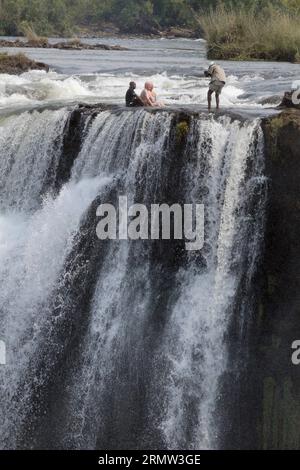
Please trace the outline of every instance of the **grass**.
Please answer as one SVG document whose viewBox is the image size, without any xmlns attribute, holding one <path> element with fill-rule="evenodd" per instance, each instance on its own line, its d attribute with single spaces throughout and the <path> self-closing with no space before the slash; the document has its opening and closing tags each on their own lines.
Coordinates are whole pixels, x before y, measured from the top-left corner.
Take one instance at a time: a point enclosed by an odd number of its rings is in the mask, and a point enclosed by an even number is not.
<svg viewBox="0 0 300 470">
<path fill-rule="evenodd" d="M 204 32 L 208 47 L 208 58 L 223 60 L 270 60 L 279 61 L 300 62 L 300 14 L 295 13 L 294 15 L 275 9 L 270 6 L 264 10 L 246 9 L 244 6 L 239 8 L 220 4 L 217 8 L 201 15 L 198 19 L 200 25 Z"/>
<path fill-rule="evenodd" d="M 20 26 L 21 33 L 22 32 L 23 33 L 29 43 L 34 47 L 44 47 L 48 45 L 48 38 L 37 35 L 33 27 L 29 24 L 25 22 Z"/>
<path fill-rule="evenodd" d="M 1 52 L 0 55 L 0 60 L 1 64 L 8 63 L 12 63 L 10 64 L 16 63 L 27 64 L 29 59 L 22 53 L 14 54 L 15 55 L 10 55 L 6 52 Z"/>
<path fill-rule="evenodd" d="M 30 59 L 25 55 L 21 53 L 10 55 L 5 52 L 0 52 L 0 73 L 19 74 L 29 70 L 40 69 L 47 70 L 48 66 L 39 62 L 36 62 Z"/>
</svg>

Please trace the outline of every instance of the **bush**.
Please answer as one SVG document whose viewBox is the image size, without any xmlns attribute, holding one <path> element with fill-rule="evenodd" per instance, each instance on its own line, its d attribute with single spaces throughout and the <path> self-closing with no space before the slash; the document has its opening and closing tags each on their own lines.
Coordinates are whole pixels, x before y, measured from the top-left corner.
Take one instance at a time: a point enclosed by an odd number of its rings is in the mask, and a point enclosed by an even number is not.
<svg viewBox="0 0 300 470">
<path fill-rule="evenodd" d="M 45 64 L 38 62 L 36 62 L 30 59 L 22 53 L 14 54 L 15 55 L 10 55 L 6 53 L 0 53 L 0 73 L 15 74 L 20 74 L 29 70 L 37 69 L 42 70 L 49 70 L 49 67 Z"/>
<path fill-rule="evenodd" d="M 293 15 L 287 11 L 269 6 L 262 10 L 257 11 L 254 7 L 246 9 L 245 7 L 234 8 L 231 6 L 227 7 L 221 4 L 215 10 L 211 10 L 199 18 L 199 22 L 204 32 L 208 45 L 208 57 L 215 59 L 251 60 L 255 59 L 270 60 L 276 60 L 296 62 L 299 60 L 300 52 L 300 15 L 297 11 Z"/>
<path fill-rule="evenodd" d="M 21 24 L 20 29 L 20 30 L 24 35 L 29 43 L 34 47 L 40 47 L 47 46 L 48 42 L 48 38 L 46 37 L 42 37 L 37 35 L 33 27 L 29 24 L 25 22 Z"/>
</svg>

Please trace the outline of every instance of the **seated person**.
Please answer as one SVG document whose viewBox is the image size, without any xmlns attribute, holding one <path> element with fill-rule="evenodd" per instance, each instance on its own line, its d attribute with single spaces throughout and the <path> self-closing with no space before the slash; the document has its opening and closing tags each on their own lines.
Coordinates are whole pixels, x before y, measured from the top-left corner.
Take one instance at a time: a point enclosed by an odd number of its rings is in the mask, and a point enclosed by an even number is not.
<svg viewBox="0 0 300 470">
<path fill-rule="evenodd" d="M 155 92 L 154 91 L 154 86 L 152 82 L 146 82 L 143 90 L 140 96 L 144 106 L 161 107 L 163 106 L 163 103 L 157 101 L 157 97 Z"/>
<path fill-rule="evenodd" d="M 136 83 L 132 81 L 132 82 L 129 83 L 129 89 L 127 90 L 125 99 L 126 101 L 126 106 L 129 107 L 134 107 L 143 106 L 143 103 L 141 99 L 135 92 L 136 87 Z"/>
</svg>

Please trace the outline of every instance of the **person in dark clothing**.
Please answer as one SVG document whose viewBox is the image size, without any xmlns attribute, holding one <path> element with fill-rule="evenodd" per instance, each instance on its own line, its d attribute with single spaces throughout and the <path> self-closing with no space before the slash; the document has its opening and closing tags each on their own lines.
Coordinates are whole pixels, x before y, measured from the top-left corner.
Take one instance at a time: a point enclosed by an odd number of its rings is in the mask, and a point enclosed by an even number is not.
<svg viewBox="0 0 300 470">
<path fill-rule="evenodd" d="M 132 81 L 129 85 L 129 89 L 127 90 L 125 99 L 126 101 L 126 106 L 129 107 L 134 107 L 143 106 L 143 103 L 139 96 L 135 93 L 136 85 L 136 83 Z"/>
</svg>

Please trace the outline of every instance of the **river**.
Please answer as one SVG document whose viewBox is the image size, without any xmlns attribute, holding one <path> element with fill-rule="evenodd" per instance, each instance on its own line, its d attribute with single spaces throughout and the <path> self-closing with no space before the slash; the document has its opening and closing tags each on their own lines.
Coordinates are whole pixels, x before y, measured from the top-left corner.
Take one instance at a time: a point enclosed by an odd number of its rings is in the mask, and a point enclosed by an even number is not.
<svg viewBox="0 0 300 470">
<path fill-rule="evenodd" d="M 123 104 L 129 80 L 136 80 L 138 92 L 142 90 L 145 79 L 150 79 L 154 82 L 159 98 L 164 100 L 166 105 L 182 104 L 205 105 L 208 81 L 203 76 L 203 72 L 208 66 L 209 62 L 206 58 L 206 44 L 204 40 L 172 39 L 130 39 L 106 38 L 101 40 L 91 39 L 86 41 L 93 44 L 99 42 L 110 44 L 118 44 L 129 49 L 128 51 L 72 51 L 52 49 L 6 49 L 10 52 L 25 52 L 30 58 L 47 63 L 52 68 L 49 73 L 33 71 L 14 77 L 0 74 L 0 109 L 32 107 L 52 103 L 66 103 L 80 100 L 92 103 L 102 101 L 111 102 Z M 277 95 L 277 99 L 271 106 L 279 103 L 283 92 L 290 89 L 293 81 L 300 77 L 300 64 L 258 61 L 244 62 L 219 61 L 227 73 L 227 84 L 222 94 L 222 106 L 228 108 L 253 108 L 257 109 L 270 106 L 270 104 L 261 104 L 264 99 Z M 60 39 L 51 39 L 52 43 Z"/>
</svg>

